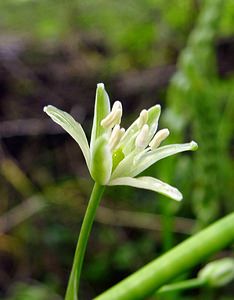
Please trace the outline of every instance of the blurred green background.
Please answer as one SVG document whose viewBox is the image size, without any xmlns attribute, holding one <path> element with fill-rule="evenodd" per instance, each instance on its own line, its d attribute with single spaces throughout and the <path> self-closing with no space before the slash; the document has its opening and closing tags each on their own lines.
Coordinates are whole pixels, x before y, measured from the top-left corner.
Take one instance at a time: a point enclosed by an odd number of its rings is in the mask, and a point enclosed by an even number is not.
<svg viewBox="0 0 234 300">
<path fill-rule="evenodd" d="M 52 104 L 71 113 L 85 128 L 89 137 L 91 127 L 96 83 L 104 82 L 112 101 L 121 99 L 124 109 L 123 123 L 126 128 L 143 108 L 148 108 L 157 103 L 162 104 L 162 115 L 159 127 L 169 127 L 171 135 L 165 143 L 196 140 L 200 149 L 195 153 L 184 153 L 160 162 L 145 172 L 180 188 L 185 198 L 180 204 L 154 193 L 126 187 L 116 187 L 108 188 L 102 201 L 90 239 L 82 275 L 81 288 L 81 299 L 90 299 L 197 231 L 233 210 L 232 142 L 234 95 L 234 2 L 230 0 L 170 0 L 127 0 L 123 1 L 91 0 L 84 1 L 68 0 L 1 0 L 0 5 L 0 265 L 0 299 L 11 300 L 54 300 L 63 298 L 71 266 L 77 238 L 82 218 L 92 186 L 82 155 L 76 143 L 42 112 L 43 106 Z M 234 289 L 231 284 L 219 290 L 196 289 L 188 292 L 151 297 L 150 299 L 214 299 L 233 300 Z M 231 256 L 231 247 L 213 257 Z M 195 276 L 199 267 L 184 275 L 183 279 Z"/>
</svg>

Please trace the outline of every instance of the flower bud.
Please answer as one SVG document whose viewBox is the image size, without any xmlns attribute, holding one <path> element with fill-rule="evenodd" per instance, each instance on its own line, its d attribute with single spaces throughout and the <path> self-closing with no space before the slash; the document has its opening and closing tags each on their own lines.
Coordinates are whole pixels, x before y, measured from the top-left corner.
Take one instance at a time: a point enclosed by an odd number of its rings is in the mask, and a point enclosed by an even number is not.
<svg viewBox="0 0 234 300">
<path fill-rule="evenodd" d="M 234 259 L 230 258 L 225 258 L 210 263 L 205 266 L 198 274 L 198 278 L 199 278 L 203 279 L 208 286 L 213 287 L 217 287 L 222 286 L 227 284 L 234 279 Z"/>
</svg>

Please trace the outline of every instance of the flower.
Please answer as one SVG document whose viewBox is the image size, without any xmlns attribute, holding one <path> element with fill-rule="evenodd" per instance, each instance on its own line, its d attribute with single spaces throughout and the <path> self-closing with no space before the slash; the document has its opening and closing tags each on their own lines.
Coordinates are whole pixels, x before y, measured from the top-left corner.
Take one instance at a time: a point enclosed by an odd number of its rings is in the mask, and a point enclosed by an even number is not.
<svg viewBox="0 0 234 300">
<path fill-rule="evenodd" d="M 234 280 L 234 259 L 230 257 L 231 258 L 227 257 L 227 258 L 220 259 L 209 263 L 204 268 L 200 270 L 198 274 L 198 278 L 204 280 L 204 281 L 207 286 L 214 287 L 220 287 L 225 285 Z"/>
<path fill-rule="evenodd" d="M 169 129 L 164 129 L 157 131 L 159 118 L 161 111 L 160 105 L 156 105 L 147 110 L 142 110 L 139 116 L 126 131 L 120 127 L 122 112 L 122 102 L 116 101 L 110 110 L 110 103 L 108 95 L 104 88 L 104 84 L 100 83 L 97 86 L 95 103 L 93 125 L 91 135 L 90 147 L 84 131 L 79 123 L 75 121 L 71 115 L 51 105 L 44 107 L 44 110 L 50 117 L 73 137 L 80 147 L 83 154 L 90 173 L 94 181 L 102 185 L 126 185 L 150 190 L 158 192 L 178 201 L 182 200 L 182 194 L 175 188 L 155 178 L 147 176 L 139 177 L 135 177 L 140 173 L 158 161 L 164 158 L 180 152 L 197 149 L 197 144 L 193 141 L 189 143 L 181 144 L 176 144 L 159 147 L 169 134 Z"/>
</svg>

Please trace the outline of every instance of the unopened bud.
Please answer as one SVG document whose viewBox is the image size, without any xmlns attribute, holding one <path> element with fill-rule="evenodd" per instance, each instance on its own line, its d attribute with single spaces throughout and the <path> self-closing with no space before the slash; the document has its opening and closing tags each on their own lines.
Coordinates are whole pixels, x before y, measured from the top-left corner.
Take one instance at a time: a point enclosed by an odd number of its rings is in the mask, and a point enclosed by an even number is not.
<svg viewBox="0 0 234 300">
<path fill-rule="evenodd" d="M 163 129 L 159 131 L 155 134 L 155 136 L 154 137 L 149 144 L 150 148 L 153 150 L 159 147 L 162 142 L 169 136 L 169 130 L 167 129 Z"/>
<path fill-rule="evenodd" d="M 198 278 L 199 278 L 203 279 L 205 283 L 209 286 L 214 287 L 218 287 L 227 284 L 234 279 L 234 259 L 230 258 L 225 258 L 210 263 L 205 266 L 198 274 Z"/>
</svg>

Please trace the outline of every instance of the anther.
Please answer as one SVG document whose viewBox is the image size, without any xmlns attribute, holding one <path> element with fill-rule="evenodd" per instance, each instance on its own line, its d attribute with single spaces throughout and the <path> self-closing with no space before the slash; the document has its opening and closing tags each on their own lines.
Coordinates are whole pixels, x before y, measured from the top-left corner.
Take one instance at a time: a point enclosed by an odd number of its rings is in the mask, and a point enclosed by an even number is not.
<svg viewBox="0 0 234 300">
<path fill-rule="evenodd" d="M 110 137 L 109 144 L 111 151 L 114 149 L 115 149 L 119 142 L 125 132 L 125 129 L 123 128 L 120 129 L 120 125 L 115 125 L 114 129 L 113 129 Z"/>
<path fill-rule="evenodd" d="M 146 124 L 144 124 L 137 137 L 136 138 L 135 142 L 135 146 L 140 149 L 143 149 L 147 146 L 149 133 L 149 126 Z"/>
<path fill-rule="evenodd" d="M 153 150 L 159 147 L 159 146 L 169 135 L 169 131 L 166 127 L 165 129 L 163 129 L 157 132 L 154 137 L 149 144 L 149 145 L 151 149 L 152 150 Z"/>
<path fill-rule="evenodd" d="M 113 128 L 115 125 L 120 124 L 122 115 L 122 105 L 120 101 L 116 101 L 113 106 L 111 111 L 101 122 L 101 126 L 103 126 L 105 128 Z"/>
<path fill-rule="evenodd" d="M 143 126 L 144 125 L 145 125 L 148 119 L 148 111 L 144 109 L 145 110 L 142 110 L 137 120 L 137 125 L 140 130 Z"/>
<path fill-rule="evenodd" d="M 122 112 L 122 103 L 119 101 L 115 101 L 112 107 L 112 111 L 117 110 L 115 109 L 120 109 Z"/>
</svg>

